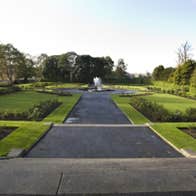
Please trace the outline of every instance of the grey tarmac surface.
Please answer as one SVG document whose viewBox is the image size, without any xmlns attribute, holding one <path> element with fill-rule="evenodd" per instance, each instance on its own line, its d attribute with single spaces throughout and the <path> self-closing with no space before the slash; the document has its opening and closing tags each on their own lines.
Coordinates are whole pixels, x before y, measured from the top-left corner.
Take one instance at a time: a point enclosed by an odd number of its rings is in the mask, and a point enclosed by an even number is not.
<svg viewBox="0 0 196 196">
<path fill-rule="evenodd" d="M 51 157 L 74 158 L 123 158 L 156 157 L 181 157 L 182 155 L 177 152 L 156 135 L 147 127 L 136 127 L 132 126 L 128 127 L 109 127 L 93 127 L 86 126 L 79 127 L 73 126 L 67 126 L 54 126 L 44 138 L 27 154 L 27 157 L 43 157 L 47 158 Z"/>
<path fill-rule="evenodd" d="M 145 159 L 142 158 L 138 159 L 57 159 L 50 159 L 44 158 L 30 159 L 17 158 L 19 159 L 3 160 L 0 161 L 0 195 L 11 194 L 53 195 L 86 194 L 92 195 L 95 193 L 101 195 L 107 194 L 114 195 L 121 193 L 124 195 L 167 196 L 196 195 L 196 159 L 179 158 Z"/>
<path fill-rule="evenodd" d="M 93 92 L 91 93 L 87 92 L 83 92 L 83 94 L 78 104 L 76 105 L 71 113 L 65 122 L 65 123 L 69 123 L 90 124 L 130 124 L 130 122 L 126 117 L 113 102 L 110 97 L 110 94 L 115 92 L 116 91 L 112 92 Z M 116 93 L 119 92 L 118 90 Z"/>
</svg>

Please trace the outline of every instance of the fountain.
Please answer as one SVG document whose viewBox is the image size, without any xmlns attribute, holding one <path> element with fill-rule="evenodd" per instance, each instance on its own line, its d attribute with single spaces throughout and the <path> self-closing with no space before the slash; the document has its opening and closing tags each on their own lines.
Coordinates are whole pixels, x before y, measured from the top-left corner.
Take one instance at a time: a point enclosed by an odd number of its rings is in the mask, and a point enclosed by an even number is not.
<svg viewBox="0 0 196 196">
<path fill-rule="evenodd" d="M 102 83 L 101 78 L 97 77 L 96 77 L 93 79 L 94 85 L 97 91 L 102 91 Z"/>
</svg>

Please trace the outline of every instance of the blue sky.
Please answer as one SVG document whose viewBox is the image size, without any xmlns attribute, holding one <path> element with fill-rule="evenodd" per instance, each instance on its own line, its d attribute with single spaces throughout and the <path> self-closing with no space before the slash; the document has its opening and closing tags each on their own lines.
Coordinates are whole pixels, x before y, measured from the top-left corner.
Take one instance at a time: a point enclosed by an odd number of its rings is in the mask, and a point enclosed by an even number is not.
<svg viewBox="0 0 196 196">
<path fill-rule="evenodd" d="M 119 58 L 123 58 L 128 65 L 128 71 L 136 73 L 141 72 L 152 71 L 154 67 L 160 64 L 167 66 L 176 66 L 176 51 L 180 44 L 189 40 L 194 50 L 196 46 L 196 0 L 16 0 L 0 0 L 0 41 L 4 43 L 11 43 L 24 52 L 36 55 L 41 53 L 56 54 L 64 53 L 68 51 L 75 51 L 79 54 L 90 54 L 93 56 L 111 56 L 116 62 Z"/>
</svg>

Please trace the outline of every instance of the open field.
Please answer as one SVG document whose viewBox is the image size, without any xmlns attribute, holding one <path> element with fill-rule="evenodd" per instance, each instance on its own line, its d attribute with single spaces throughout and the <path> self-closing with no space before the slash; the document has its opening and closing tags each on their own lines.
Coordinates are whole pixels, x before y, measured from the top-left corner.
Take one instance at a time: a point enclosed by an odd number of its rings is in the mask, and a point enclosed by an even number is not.
<svg viewBox="0 0 196 196">
<path fill-rule="evenodd" d="M 190 99 L 177 96 L 168 94 L 160 94 L 156 93 L 156 94 L 145 96 L 140 96 L 147 100 L 155 102 L 162 105 L 168 110 L 172 112 L 175 112 L 177 110 L 184 112 L 189 108 L 192 107 L 192 108 L 196 108 L 196 100 L 192 100 Z"/>
<path fill-rule="evenodd" d="M 36 122 L 12 121 L 0 121 L 0 126 L 5 127 L 18 127 L 18 128 L 6 137 L 4 139 L 0 140 L 0 156 L 4 156 L 13 148 L 18 148 L 27 150 L 28 149 L 37 141 L 44 132 L 48 129 L 50 125 L 49 124 L 47 125 L 43 123 L 39 122 L 40 123 Z"/>
</svg>

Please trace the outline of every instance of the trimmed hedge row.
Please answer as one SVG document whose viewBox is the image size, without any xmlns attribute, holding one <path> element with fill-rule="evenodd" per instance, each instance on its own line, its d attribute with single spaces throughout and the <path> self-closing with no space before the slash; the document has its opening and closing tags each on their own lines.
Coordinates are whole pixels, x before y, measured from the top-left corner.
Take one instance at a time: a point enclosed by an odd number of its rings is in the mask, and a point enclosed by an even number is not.
<svg viewBox="0 0 196 196">
<path fill-rule="evenodd" d="M 161 93 L 171 94 L 184 97 L 194 99 L 196 99 L 196 97 L 190 96 L 188 95 L 189 89 L 190 88 L 185 87 L 181 89 L 167 89 L 167 90 L 157 87 L 148 87 L 146 88 L 150 91 Z"/>
<path fill-rule="evenodd" d="M 0 89 L 0 95 L 8 94 L 11 93 L 19 91 L 21 91 L 20 87 L 15 86 L 11 86 L 9 87 L 5 87 Z"/>
<path fill-rule="evenodd" d="M 54 94 L 54 95 L 63 96 L 71 96 L 73 95 L 69 92 L 62 91 L 58 90 L 49 90 L 43 89 L 40 89 L 36 90 L 36 92 L 41 93 Z"/>
<path fill-rule="evenodd" d="M 27 111 L 19 113 L 5 112 L 0 113 L 0 120 L 31 120 L 40 121 L 44 118 L 49 114 L 61 104 L 62 103 L 57 100 L 46 100 L 48 101 L 41 102 L 37 105 L 35 105 Z"/>
<path fill-rule="evenodd" d="M 196 108 L 191 108 L 187 109 L 185 113 L 184 113 L 180 111 L 170 112 L 161 105 L 156 103 L 157 102 L 152 102 L 144 99 L 140 97 L 133 97 L 132 99 L 131 97 L 131 102 L 130 104 L 139 111 L 152 121 L 155 122 L 195 122 L 196 120 Z"/>
</svg>

